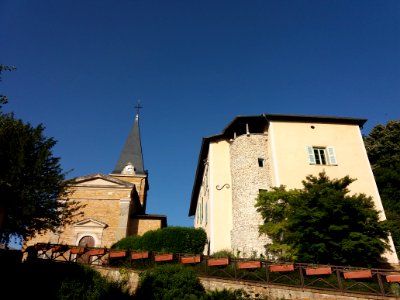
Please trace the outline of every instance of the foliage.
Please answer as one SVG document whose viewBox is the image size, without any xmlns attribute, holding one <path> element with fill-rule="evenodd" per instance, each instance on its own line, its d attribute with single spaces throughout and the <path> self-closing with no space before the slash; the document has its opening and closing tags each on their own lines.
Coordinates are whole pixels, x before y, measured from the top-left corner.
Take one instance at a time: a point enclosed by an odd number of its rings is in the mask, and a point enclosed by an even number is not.
<svg viewBox="0 0 400 300">
<path fill-rule="evenodd" d="M 384 125 L 376 125 L 371 131 L 368 136 L 364 137 L 364 141 L 365 145 L 382 201 L 390 229 L 397 252 L 400 256 L 400 167 L 400 120 L 393 120 Z"/>
<path fill-rule="evenodd" d="M 224 250 L 220 250 L 216 252 L 215 251 L 212 255 L 212 257 L 217 258 L 224 258 L 228 257 L 230 258 L 234 258 L 234 255 L 231 250 L 226 249 Z"/>
<path fill-rule="evenodd" d="M 0 64 L 0 81 L 2 80 L 1 75 L 2 72 L 5 71 L 11 71 L 15 70 L 15 67 L 11 66 L 4 65 Z M 0 94 L 0 109 L 3 107 L 1 106 L 8 103 L 8 99 L 7 96 L 3 95 Z"/>
<path fill-rule="evenodd" d="M 237 300 L 248 299 L 252 299 L 250 295 L 245 291 L 243 289 L 231 290 L 224 288 L 225 289 L 219 290 L 210 291 L 201 299 L 208 300 Z"/>
<path fill-rule="evenodd" d="M 204 288 L 201 284 L 194 270 L 190 267 L 174 264 L 170 264 L 166 265 L 161 265 L 143 272 L 140 275 L 139 285 L 135 295 L 137 299 L 161 299 L 165 300 L 172 299 L 191 299 L 212 300 L 216 299 L 220 300 L 231 300 L 252 299 L 251 296 L 242 289 L 232 290 L 225 289 L 206 292 Z"/>
<path fill-rule="evenodd" d="M 123 292 L 122 282 L 109 282 L 97 271 L 87 266 L 80 265 L 80 271 L 73 274 L 71 274 L 63 280 L 57 294 L 57 299 L 63 300 L 72 299 L 85 299 L 89 300 L 112 299 L 129 299 L 128 294 Z"/>
<path fill-rule="evenodd" d="M 66 189 L 68 184 L 60 167 L 60 159 L 53 156 L 52 150 L 56 142 L 53 138 L 44 137 L 44 126 L 40 125 L 36 127 L 17 119 L 11 114 L 0 114 L 0 213 L 0 241 L 7 244 L 12 235 L 22 238 L 31 238 L 38 232 L 44 232 L 48 230 L 54 230 L 59 227 L 70 222 L 71 218 L 79 208 L 76 202 L 68 200 Z M 61 197 L 63 201 L 56 201 Z"/>
<path fill-rule="evenodd" d="M 161 299 L 165 300 L 172 299 L 198 299 L 204 295 L 205 291 L 193 269 L 189 267 L 176 264 L 161 265 L 143 272 L 140 275 L 139 284 L 135 294 L 138 299 Z"/>
<path fill-rule="evenodd" d="M 264 224 L 260 226 L 260 233 L 269 235 L 273 243 L 266 245 L 267 253 L 271 254 L 281 260 L 290 260 L 314 263 L 362 266 L 377 265 L 383 253 L 388 247 L 387 241 L 388 233 L 386 223 L 379 220 L 379 214 L 375 209 L 371 198 L 363 194 L 349 195 L 348 187 L 354 180 L 347 176 L 343 178 L 330 180 L 323 171 L 318 177 L 311 175 L 307 176 L 303 183 L 304 188 L 300 190 L 288 190 L 283 186 L 276 188 L 269 192 L 260 193 L 257 199 L 256 207 L 264 219 Z"/>
<path fill-rule="evenodd" d="M 196 228 L 182 227 L 177 226 L 175 227 L 168 227 L 156 230 L 149 231 L 138 237 L 128 237 L 121 240 L 114 244 L 113 248 L 121 249 L 142 250 L 161 252 L 184 253 L 188 253 L 199 254 L 203 252 L 207 239 L 205 231 L 200 228 L 194 229 Z"/>
<path fill-rule="evenodd" d="M 0 259 L 2 269 L 0 273 L 0 279 L 2 291 L 2 299 L 8 299 L 7 295 L 13 295 L 12 298 L 19 299 L 39 299 L 44 300 L 67 299 L 111 299 L 115 300 L 132 299 L 126 290 L 125 282 L 121 281 L 115 282 L 109 281 L 100 275 L 96 270 L 84 265 L 69 263 L 57 263 L 47 260 L 40 260 L 33 262 L 21 263 L 21 260 L 17 261 L 9 260 L 5 261 Z"/>
<path fill-rule="evenodd" d="M 141 236 L 134 235 L 136 236 L 128 236 L 120 240 L 113 245 L 112 246 L 111 248 L 114 249 L 123 249 L 130 250 L 128 249 L 135 250 L 142 250 L 144 249 L 140 249 L 141 245 L 140 239 L 141 241 Z"/>
</svg>

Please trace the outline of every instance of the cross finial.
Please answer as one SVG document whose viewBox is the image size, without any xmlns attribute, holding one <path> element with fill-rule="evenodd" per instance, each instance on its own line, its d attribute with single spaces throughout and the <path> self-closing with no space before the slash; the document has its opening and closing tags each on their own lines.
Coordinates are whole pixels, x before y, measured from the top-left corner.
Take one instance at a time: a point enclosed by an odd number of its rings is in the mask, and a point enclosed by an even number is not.
<svg viewBox="0 0 400 300">
<path fill-rule="evenodd" d="M 137 111 L 136 113 L 138 117 L 139 113 L 139 112 L 141 108 L 142 108 L 144 107 L 140 105 L 140 99 L 138 99 L 138 102 L 136 106 L 134 107 L 138 110 Z"/>
</svg>

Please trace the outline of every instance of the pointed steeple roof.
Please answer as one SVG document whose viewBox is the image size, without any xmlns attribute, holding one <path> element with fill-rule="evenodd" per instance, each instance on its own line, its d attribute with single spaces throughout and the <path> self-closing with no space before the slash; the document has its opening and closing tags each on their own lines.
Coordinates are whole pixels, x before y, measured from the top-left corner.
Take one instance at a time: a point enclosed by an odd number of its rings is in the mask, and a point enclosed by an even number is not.
<svg viewBox="0 0 400 300">
<path fill-rule="evenodd" d="M 113 174 L 130 174 L 132 175 L 137 174 L 142 175 L 146 174 L 144 168 L 142 150 L 140 135 L 139 120 L 139 114 L 137 111 L 136 117 L 125 144 L 118 161 L 114 169 Z M 134 166 L 134 172 L 131 172 L 123 173 L 124 168 L 130 163 Z"/>
</svg>

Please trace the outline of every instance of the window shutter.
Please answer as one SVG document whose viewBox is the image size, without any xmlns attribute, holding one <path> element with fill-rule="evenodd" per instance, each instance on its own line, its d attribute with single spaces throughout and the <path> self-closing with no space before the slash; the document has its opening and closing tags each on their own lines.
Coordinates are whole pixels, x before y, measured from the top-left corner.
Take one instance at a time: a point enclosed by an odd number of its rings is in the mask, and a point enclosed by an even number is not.
<svg viewBox="0 0 400 300">
<path fill-rule="evenodd" d="M 327 150 L 329 159 L 329 163 L 332 165 L 337 165 L 337 162 L 334 149 L 332 146 L 329 146 L 328 148 L 327 146 Z"/>
<path fill-rule="evenodd" d="M 312 146 L 308 146 L 307 148 L 309 160 L 310 165 L 311 164 L 316 164 L 316 162 L 314 154 L 313 148 Z"/>
</svg>

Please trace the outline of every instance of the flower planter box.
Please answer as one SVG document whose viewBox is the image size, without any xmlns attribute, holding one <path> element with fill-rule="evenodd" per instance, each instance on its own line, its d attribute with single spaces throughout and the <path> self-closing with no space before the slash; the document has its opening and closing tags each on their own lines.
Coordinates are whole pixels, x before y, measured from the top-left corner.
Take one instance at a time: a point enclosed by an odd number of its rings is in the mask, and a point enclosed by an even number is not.
<svg viewBox="0 0 400 300">
<path fill-rule="evenodd" d="M 88 255 L 92 256 L 97 255 L 101 255 L 105 254 L 105 249 L 101 249 L 103 248 L 99 249 L 92 249 L 88 251 Z"/>
<path fill-rule="evenodd" d="M 181 257 L 181 263 L 185 264 L 189 264 L 200 263 L 201 259 L 200 255 L 196 255 L 194 256 L 185 256 Z"/>
<path fill-rule="evenodd" d="M 85 248 L 83 247 L 73 247 L 70 249 L 70 253 L 73 254 L 81 254 L 85 252 Z"/>
<path fill-rule="evenodd" d="M 261 262 L 259 261 L 241 261 L 237 263 L 237 267 L 240 269 L 254 269 L 261 268 Z"/>
<path fill-rule="evenodd" d="M 270 265 L 269 267 L 269 271 L 272 272 L 287 272 L 294 271 L 294 265 L 292 264 L 283 264 L 281 265 Z"/>
<path fill-rule="evenodd" d="M 167 253 L 169 254 L 159 254 L 155 255 L 154 260 L 157 262 L 165 261 L 169 261 L 173 260 L 173 254 L 171 253 Z"/>
<path fill-rule="evenodd" d="M 372 274 L 371 270 L 360 270 L 356 271 L 349 271 L 343 272 L 344 278 L 347 279 L 355 279 L 368 278 L 372 278 Z"/>
<path fill-rule="evenodd" d="M 141 259 L 145 259 L 149 258 L 149 253 L 148 251 L 145 251 L 141 252 L 132 252 L 131 255 L 131 259 L 136 260 Z"/>
<path fill-rule="evenodd" d="M 69 248 L 67 246 L 63 245 L 56 245 L 51 248 L 52 252 L 60 252 L 65 251 Z"/>
<path fill-rule="evenodd" d="M 35 250 L 47 250 L 49 249 L 49 245 L 47 244 L 37 244 L 34 246 Z"/>
<path fill-rule="evenodd" d="M 311 268 L 306 268 L 306 275 L 330 275 L 332 272 L 332 268 L 330 267 L 319 267 L 313 268 L 309 267 Z"/>
<path fill-rule="evenodd" d="M 125 257 L 126 255 L 126 251 L 124 250 L 114 250 L 109 252 L 109 258 L 118 258 Z"/>
<path fill-rule="evenodd" d="M 229 258 L 210 258 L 209 260 L 208 258 L 207 265 L 210 266 L 225 266 L 229 264 Z"/>
<path fill-rule="evenodd" d="M 386 275 L 386 278 L 387 282 L 400 282 L 400 274 L 394 274 L 390 275 Z"/>
</svg>

